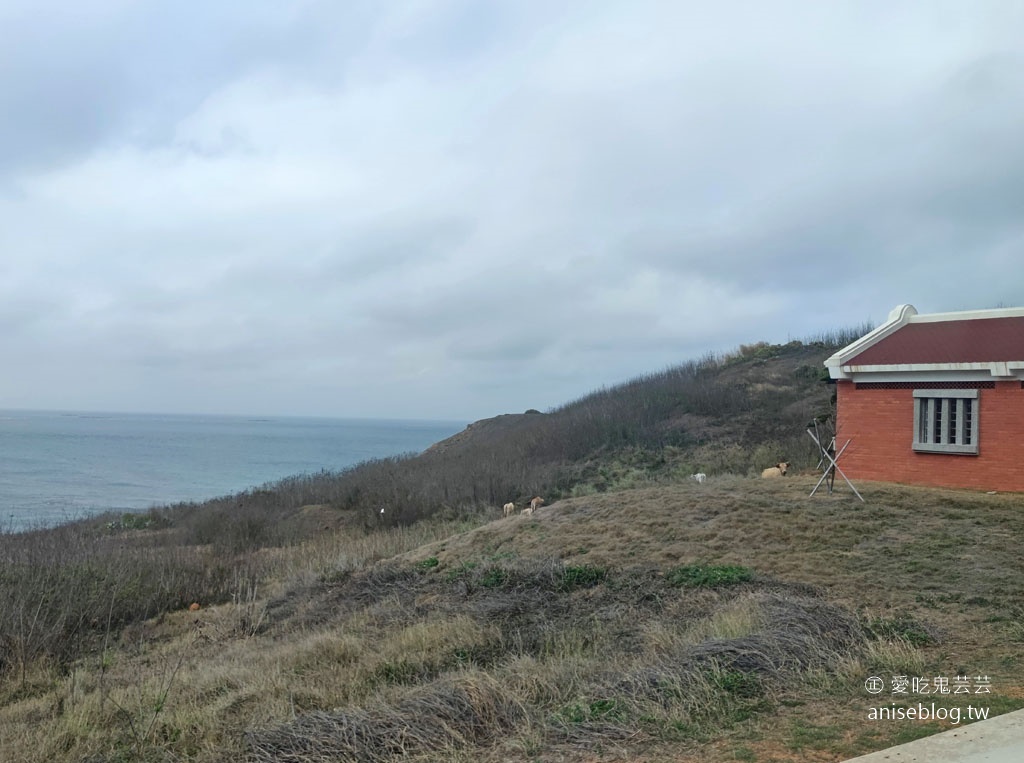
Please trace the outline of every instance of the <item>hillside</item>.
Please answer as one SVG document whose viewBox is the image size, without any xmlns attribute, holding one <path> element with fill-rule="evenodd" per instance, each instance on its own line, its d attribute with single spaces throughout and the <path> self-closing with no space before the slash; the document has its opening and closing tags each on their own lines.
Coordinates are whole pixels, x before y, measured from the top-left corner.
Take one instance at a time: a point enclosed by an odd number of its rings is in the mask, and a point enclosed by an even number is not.
<svg viewBox="0 0 1024 763">
<path fill-rule="evenodd" d="M 322 503 L 359 511 L 371 522 L 382 507 L 392 523 L 408 523 L 433 514 L 483 509 L 540 494 L 552 499 L 675 480 L 696 472 L 746 474 L 787 459 L 799 467 L 815 464 L 818 456 L 804 430 L 812 418 L 830 416 L 832 388 L 826 384 L 823 362 L 835 349 L 861 333 L 860 328 L 811 341 L 743 346 L 734 354 L 693 361 L 607 389 L 599 390 L 546 413 L 505 414 L 480 421 L 419 455 L 365 464 L 335 479 L 331 476 L 307 485 L 301 503 Z"/>
<path fill-rule="evenodd" d="M 1018 497 L 860 483 L 864 505 L 843 489 L 809 498 L 816 477 L 806 421 L 829 411 L 829 387 L 821 382 L 820 363 L 835 343 L 796 342 L 781 346 L 753 345 L 725 358 L 705 359 L 587 396 L 553 411 L 488 418 L 418 455 L 372 462 L 337 474 L 305 475 L 210 502 L 100 519 L 0 539 L 0 755 L 3 761 L 494 761 L 835 761 L 946 727 L 950 722 L 864 722 L 871 706 L 915 702 L 914 696 L 872 698 L 863 688 L 870 675 L 991 678 L 989 694 L 941 697 L 948 711 L 981 702 L 993 714 L 1024 706 L 1024 577 L 1018 543 L 1024 524 Z M 539 492 L 550 500 L 536 515 L 502 518 L 498 505 Z M 784 456 L 804 474 L 763 482 L 755 473 Z M 687 479 L 697 469 L 711 475 L 703 485 Z"/>
<path fill-rule="evenodd" d="M 5 679 L 0 711 L 4 761 L 239 760 L 262 761 L 522 760 L 563 761 L 835 761 L 949 727 L 949 722 L 864 723 L 870 706 L 916 702 L 915 697 L 873 699 L 862 687 L 867 676 L 991 676 L 990 695 L 941 698 L 948 709 L 983 704 L 993 714 L 1023 706 L 1024 579 L 1017 543 L 1024 526 L 1018 498 L 861 483 L 866 505 L 845 492 L 808 498 L 812 476 L 775 481 L 723 476 L 701 485 L 691 482 L 565 499 L 529 517 L 492 515 L 461 523 L 429 521 L 414 527 L 328 533 L 291 548 L 239 558 L 231 598 L 191 613 L 183 606 L 146 621 L 111 629 L 97 646 L 59 669 L 44 661 Z M 118 542 L 141 541 L 140 532 L 127 531 Z M 265 582 L 254 583 L 258 564 Z"/>
<path fill-rule="evenodd" d="M 426 459 L 442 458 L 449 461 L 480 452 L 515 457 L 517 449 L 529 460 L 545 466 L 579 467 L 580 462 L 625 450 L 672 450 L 675 465 L 703 469 L 721 463 L 721 471 L 745 472 L 759 467 L 770 450 L 767 466 L 785 456 L 806 461 L 811 452 L 803 431 L 812 417 L 829 413 L 831 389 L 826 383 L 822 362 L 833 350 L 835 344 L 792 342 L 786 345 L 757 344 L 743 347 L 734 355 L 686 364 L 593 393 L 546 413 L 508 414 L 472 423 L 466 430 L 433 446 L 422 455 Z M 554 491 L 565 487 L 568 469 L 558 474 L 558 485 L 540 485 Z"/>
</svg>

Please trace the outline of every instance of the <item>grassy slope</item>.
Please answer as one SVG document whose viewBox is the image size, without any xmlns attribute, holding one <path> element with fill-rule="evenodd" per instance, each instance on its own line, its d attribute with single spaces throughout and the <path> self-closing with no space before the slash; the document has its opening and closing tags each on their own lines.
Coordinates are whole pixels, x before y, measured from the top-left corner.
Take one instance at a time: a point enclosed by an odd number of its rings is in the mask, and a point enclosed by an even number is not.
<svg viewBox="0 0 1024 763">
<path fill-rule="evenodd" d="M 865 505 L 845 493 L 807 498 L 813 480 L 808 476 L 772 482 L 732 477 L 563 500 L 530 517 L 492 518 L 472 529 L 450 525 L 316 539 L 316 544 L 279 552 L 286 575 L 273 591 L 240 591 L 236 601 L 191 613 L 180 611 L 134 626 L 62 675 L 40 669 L 25 687 L 9 692 L 0 714 L 3 760 L 220 760 L 389 760 L 400 751 L 386 744 L 396 738 L 423 759 L 500 760 L 837 760 L 943 728 L 935 722 L 865 722 L 871 701 L 861 686 L 867 675 L 990 675 L 994 692 L 983 700 L 995 713 L 1024 705 L 1020 652 L 1024 582 L 1018 540 L 1024 528 L 1019 497 L 864 484 Z M 694 589 L 672 585 L 670 572 L 691 564 L 753 570 L 752 581 Z M 318 571 L 303 568 L 302 560 L 317 559 Z"/>
</svg>

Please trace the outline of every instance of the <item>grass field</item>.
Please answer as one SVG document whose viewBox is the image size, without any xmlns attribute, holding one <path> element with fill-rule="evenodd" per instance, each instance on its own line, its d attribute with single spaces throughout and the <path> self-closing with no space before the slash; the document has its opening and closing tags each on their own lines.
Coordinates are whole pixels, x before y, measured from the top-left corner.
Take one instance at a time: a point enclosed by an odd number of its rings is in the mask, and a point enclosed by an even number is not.
<svg viewBox="0 0 1024 763">
<path fill-rule="evenodd" d="M 142 621 L 88 622 L 76 656 L 62 660 L 22 648 L 23 660 L 8 659 L 0 684 L 0 758 L 4 761 L 357 761 L 426 760 L 485 761 L 836 761 L 949 728 L 949 721 L 868 721 L 871 707 L 935 702 L 944 707 L 984 706 L 994 715 L 1024 706 L 1024 567 L 1020 560 L 1024 498 L 862 483 L 863 504 L 844 489 L 810 498 L 811 476 L 771 481 L 714 475 L 708 480 L 570 498 L 545 507 L 532 517 L 491 515 L 375 530 L 332 519 L 332 508 L 306 509 L 323 529 L 312 540 L 230 556 L 203 547 L 175 548 L 198 565 L 183 587 L 217 569 L 219 601 L 190 612 L 191 590 L 178 591 L 179 607 Z M 892 695 L 892 677 L 947 678 L 970 676 L 970 694 Z M 123 553 L 126 546 L 155 550 L 160 528 L 112 530 L 92 553 Z M 872 697 L 863 686 L 870 675 L 885 678 L 885 692 Z M 24 633 L 30 633 L 31 607 L 23 607 Z"/>
</svg>

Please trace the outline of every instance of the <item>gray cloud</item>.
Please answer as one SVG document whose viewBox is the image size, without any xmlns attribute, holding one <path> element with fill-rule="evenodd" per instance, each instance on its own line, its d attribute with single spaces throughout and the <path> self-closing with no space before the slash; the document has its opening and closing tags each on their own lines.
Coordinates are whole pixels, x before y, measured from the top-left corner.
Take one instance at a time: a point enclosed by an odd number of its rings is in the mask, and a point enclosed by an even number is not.
<svg viewBox="0 0 1024 763">
<path fill-rule="evenodd" d="M 50 0 L 0 8 L 0 108 L 0 349 L 12 370 L 0 380 L 0 400 L 17 407 L 470 417 L 557 404 L 591 389 L 739 343 L 777 341 L 885 317 L 893 305 L 909 301 L 925 312 L 1024 303 L 1023 198 L 1024 61 L 1016 38 L 1024 11 L 1014 3 L 748 3 L 700 4 L 433 0 L 392 3 L 266 2 L 185 7 L 109 0 L 88 7 Z"/>
</svg>

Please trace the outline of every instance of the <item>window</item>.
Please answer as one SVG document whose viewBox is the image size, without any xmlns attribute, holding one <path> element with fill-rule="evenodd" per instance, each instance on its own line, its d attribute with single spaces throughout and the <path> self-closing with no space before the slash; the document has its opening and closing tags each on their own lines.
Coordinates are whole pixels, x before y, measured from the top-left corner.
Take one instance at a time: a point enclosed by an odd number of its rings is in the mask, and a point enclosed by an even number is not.
<svg viewBox="0 0 1024 763">
<path fill-rule="evenodd" d="M 913 447 L 915 451 L 963 454 L 978 454 L 978 421 L 979 391 L 975 389 L 953 390 L 915 389 L 914 394 L 914 417 L 915 423 Z"/>
</svg>

